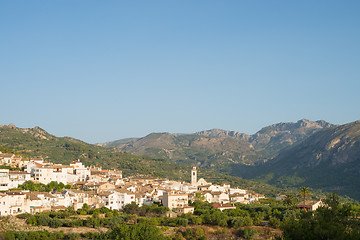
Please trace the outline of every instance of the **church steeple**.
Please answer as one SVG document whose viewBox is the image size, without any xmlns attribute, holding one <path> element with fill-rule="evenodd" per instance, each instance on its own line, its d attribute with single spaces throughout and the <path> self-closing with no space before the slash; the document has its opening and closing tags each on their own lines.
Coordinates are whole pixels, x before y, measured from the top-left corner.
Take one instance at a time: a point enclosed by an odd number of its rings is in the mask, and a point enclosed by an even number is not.
<svg viewBox="0 0 360 240">
<path fill-rule="evenodd" d="M 197 186 L 197 171 L 195 165 L 191 171 L 191 185 L 193 186 Z"/>
</svg>

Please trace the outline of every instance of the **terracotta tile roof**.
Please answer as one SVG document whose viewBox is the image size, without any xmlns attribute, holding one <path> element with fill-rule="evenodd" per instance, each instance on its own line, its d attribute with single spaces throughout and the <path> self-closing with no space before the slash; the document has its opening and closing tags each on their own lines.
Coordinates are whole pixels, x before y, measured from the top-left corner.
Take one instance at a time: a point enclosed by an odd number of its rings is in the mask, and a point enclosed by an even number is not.
<svg viewBox="0 0 360 240">
<path fill-rule="evenodd" d="M 214 208 L 234 208 L 234 206 L 227 204 L 214 203 L 212 206 Z"/>
<path fill-rule="evenodd" d="M 112 192 L 108 191 L 103 191 L 97 194 L 100 196 L 108 196 L 112 194 Z"/>
<path fill-rule="evenodd" d="M 304 201 L 302 201 L 296 206 L 299 207 L 309 207 L 309 208 L 313 206 L 314 205 L 320 201 L 306 200 L 304 204 Z"/>
<path fill-rule="evenodd" d="M 30 173 L 18 171 L 9 171 L 9 173 L 10 175 L 23 174 L 25 175 L 26 174 L 30 175 Z"/>
<path fill-rule="evenodd" d="M 52 205 L 51 210 L 66 210 L 66 207 L 64 206 L 53 206 Z"/>
<path fill-rule="evenodd" d="M 14 154 L 0 154 L 0 157 L 6 158 L 10 158 L 14 156 Z"/>
<path fill-rule="evenodd" d="M 116 192 L 121 193 L 132 194 L 133 196 L 134 193 L 125 189 L 115 189 Z"/>
<path fill-rule="evenodd" d="M 26 197 L 27 198 L 31 200 L 41 200 L 37 195 L 31 192 L 27 192 L 25 193 Z"/>
<path fill-rule="evenodd" d="M 24 193 L 19 191 L 10 191 L 5 193 L 8 195 L 24 195 Z"/>
</svg>

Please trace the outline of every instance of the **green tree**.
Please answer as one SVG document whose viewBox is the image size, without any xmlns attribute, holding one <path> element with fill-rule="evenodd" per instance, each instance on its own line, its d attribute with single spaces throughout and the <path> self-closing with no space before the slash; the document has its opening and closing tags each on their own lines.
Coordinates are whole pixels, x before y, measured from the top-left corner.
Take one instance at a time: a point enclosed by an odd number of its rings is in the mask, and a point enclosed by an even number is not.
<svg viewBox="0 0 360 240">
<path fill-rule="evenodd" d="M 286 199 L 283 200 L 285 205 L 289 206 L 292 209 L 294 209 L 296 204 L 296 198 L 294 194 L 288 194 L 286 198 Z"/>
<path fill-rule="evenodd" d="M 301 196 L 302 196 L 304 202 L 304 206 L 306 202 L 306 197 L 308 196 L 310 189 L 308 187 L 302 186 L 304 187 L 301 187 L 299 191 Z M 305 211 L 305 208 L 304 209 Z"/>
</svg>

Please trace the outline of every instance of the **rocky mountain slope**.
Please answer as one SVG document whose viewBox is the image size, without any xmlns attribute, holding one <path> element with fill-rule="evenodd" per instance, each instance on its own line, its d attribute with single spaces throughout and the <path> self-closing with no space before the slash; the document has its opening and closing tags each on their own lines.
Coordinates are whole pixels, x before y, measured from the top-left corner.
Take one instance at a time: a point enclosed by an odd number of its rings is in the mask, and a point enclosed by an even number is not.
<svg viewBox="0 0 360 240">
<path fill-rule="evenodd" d="M 294 123 L 279 123 L 264 128 L 252 135 L 237 132 L 218 129 L 213 129 L 190 134 L 153 133 L 139 139 L 121 140 L 102 144 L 102 146 L 117 148 L 117 149 L 138 155 L 145 155 L 168 159 L 169 161 L 185 163 L 191 165 L 195 164 L 203 167 L 212 168 L 223 171 L 230 171 L 229 164 L 237 164 L 254 165 L 272 158 L 277 155 L 280 151 L 292 145 L 325 128 L 329 128 L 333 125 L 324 121 L 311 121 L 304 119 Z"/>
<path fill-rule="evenodd" d="M 348 124 L 332 127 L 316 133 L 305 140 L 287 150 L 282 152 L 276 157 L 262 166 L 251 168 L 243 168 L 240 166 L 233 166 L 233 175 L 242 176 L 249 178 L 254 178 L 262 180 L 268 183 L 276 184 L 279 186 L 299 186 L 306 185 L 315 188 L 321 188 L 327 191 L 336 191 L 342 194 L 346 194 L 355 198 L 360 199 L 360 183 L 359 179 L 360 175 L 360 121 L 356 121 Z"/>
</svg>

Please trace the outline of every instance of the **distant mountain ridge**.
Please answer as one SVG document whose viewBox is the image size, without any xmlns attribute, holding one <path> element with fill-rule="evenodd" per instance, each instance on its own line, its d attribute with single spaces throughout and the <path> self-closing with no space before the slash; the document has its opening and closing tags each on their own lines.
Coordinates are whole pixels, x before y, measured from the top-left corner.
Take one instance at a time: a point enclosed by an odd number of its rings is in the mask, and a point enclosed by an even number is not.
<svg viewBox="0 0 360 240">
<path fill-rule="evenodd" d="M 290 146 L 303 140 L 314 133 L 323 129 L 332 127 L 333 125 L 323 120 L 313 121 L 303 119 L 296 122 L 274 124 L 264 128 L 252 135 L 248 135 L 240 132 L 217 129 L 205 130 L 190 134 L 152 133 L 142 138 L 132 139 L 128 142 L 121 140 L 100 144 L 106 147 L 111 147 L 138 155 L 145 155 L 167 159 L 173 162 L 180 162 L 190 164 L 196 164 L 205 167 L 214 167 L 219 170 L 225 170 L 230 163 L 239 163 L 249 165 L 253 165 L 257 163 L 274 157 L 282 150 Z"/>
</svg>

